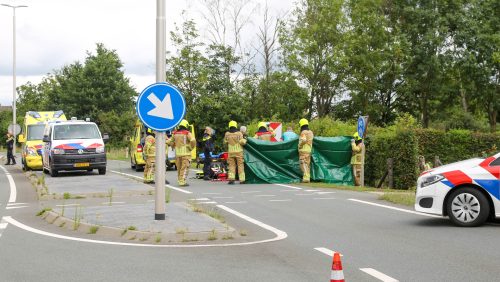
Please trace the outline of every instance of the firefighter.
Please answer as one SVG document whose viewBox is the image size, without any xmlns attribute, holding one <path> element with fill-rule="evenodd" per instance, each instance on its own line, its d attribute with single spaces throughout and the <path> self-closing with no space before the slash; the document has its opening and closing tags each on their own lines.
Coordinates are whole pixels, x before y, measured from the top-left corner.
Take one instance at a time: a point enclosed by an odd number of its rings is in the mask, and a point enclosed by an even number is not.
<svg viewBox="0 0 500 282">
<path fill-rule="evenodd" d="M 270 141 L 271 141 L 271 138 L 275 136 L 274 132 L 268 130 L 267 126 L 265 122 L 259 122 L 258 126 L 258 130 L 255 135 L 254 138 L 261 140 Z"/>
<path fill-rule="evenodd" d="M 310 163 L 312 148 L 312 144 L 314 136 L 313 132 L 309 129 L 308 124 L 309 126 L 308 120 L 303 118 L 299 121 L 300 131 L 299 143 L 298 147 L 299 155 L 299 160 L 301 171 L 303 172 L 303 176 L 302 183 L 310 183 Z"/>
<path fill-rule="evenodd" d="M 178 173 L 178 182 L 179 186 L 189 186 L 186 181 L 190 165 L 191 157 L 191 153 L 192 149 L 196 147 L 196 141 L 189 130 L 188 131 L 189 124 L 187 120 L 183 119 L 179 125 L 178 130 L 174 131 L 171 138 L 166 141 L 168 145 L 175 149 L 176 159 L 176 165 Z"/>
<path fill-rule="evenodd" d="M 143 152 L 146 163 L 144 169 L 144 183 L 151 184 L 155 183 L 155 155 L 156 151 L 155 136 L 152 129 L 147 129 L 146 136 L 144 142 L 144 147 Z"/>
<path fill-rule="evenodd" d="M 356 186 L 360 186 L 361 184 L 361 171 L 363 162 L 362 157 L 362 155 L 364 148 L 363 140 L 362 139 L 357 132 L 353 134 L 353 139 L 351 140 L 352 154 L 351 163 L 353 170 L 353 174 Z"/>
<path fill-rule="evenodd" d="M 240 184 L 244 184 L 245 182 L 244 162 L 243 153 L 243 147 L 246 143 L 246 140 L 241 132 L 237 128 L 237 121 L 229 121 L 229 131 L 225 132 L 224 143 L 228 143 L 228 164 L 229 168 L 228 179 L 229 180 L 228 184 L 234 184 L 235 180 L 236 172 L 236 166 L 237 164 Z"/>
<path fill-rule="evenodd" d="M 211 166 L 212 162 L 211 153 L 213 152 L 214 148 L 214 137 L 215 137 L 213 129 L 209 127 L 206 127 L 201 141 L 200 142 L 200 146 L 203 150 L 204 155 L 203 166 L 204 177 L 202 178 L 205 180 L 210 180 L 212 176 Z"/>
<path fill-rule="evenodd" d="M 14 136 L 9 133 L 6 134 L 7 140 L 6 138 L 7 156 L 7 163 L 4 164 L 7 165 L 11 165 L 11 161 L 12 161 L 12 165 L 15 165 L 16 163 L 13 153 Z"/>
</svg>

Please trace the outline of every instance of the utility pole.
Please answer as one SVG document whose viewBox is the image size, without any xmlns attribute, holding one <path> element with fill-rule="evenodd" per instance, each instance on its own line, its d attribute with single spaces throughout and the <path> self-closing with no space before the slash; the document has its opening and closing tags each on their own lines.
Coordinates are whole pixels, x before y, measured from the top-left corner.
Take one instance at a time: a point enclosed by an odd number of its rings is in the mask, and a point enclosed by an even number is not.
<svg viewBox="0 0 500 282">
<path fill-rule="evenodd" d="M 18 5 L 0 4 L 3 6 L 7 7 L 12 8 L 13 12 L 13 97 L 12 108 L 13 112 L 12 133 L 14 137 L 13 152 L 14 156 L 16 153 L 16 127 L 17 121 L 16 116 L 16 102 L 17 98 L 16 91 L 16 9 L 19 8 L 29 7 L 25 5 Z"/>
</svg>

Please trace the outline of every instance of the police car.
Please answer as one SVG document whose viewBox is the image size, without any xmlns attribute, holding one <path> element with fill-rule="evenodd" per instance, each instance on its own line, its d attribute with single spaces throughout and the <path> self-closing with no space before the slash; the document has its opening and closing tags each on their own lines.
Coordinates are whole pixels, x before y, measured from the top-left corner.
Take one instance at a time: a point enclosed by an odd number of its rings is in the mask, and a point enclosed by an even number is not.
<svg viewBox="0 0 500 282">
<path fill-rule="evenodd" d="M 418 178 L 415 205 L 415 210 L 420 212 L 448 216 L 453 223 L 460 226 L 477 226 L 482 224 L 489 218 L 500 217 L 500 152 L 495 155 L 484 159 L 476 158 L 446 165 L 425 172 Z"/>
</svg>

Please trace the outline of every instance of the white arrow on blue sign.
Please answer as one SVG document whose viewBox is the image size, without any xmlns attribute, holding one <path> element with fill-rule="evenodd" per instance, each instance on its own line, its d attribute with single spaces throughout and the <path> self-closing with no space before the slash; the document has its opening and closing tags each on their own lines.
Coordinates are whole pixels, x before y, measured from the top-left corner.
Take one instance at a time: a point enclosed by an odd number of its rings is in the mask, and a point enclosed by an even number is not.
<svg viewBox="0 0 500 282">
<path fill-rule="evenodd" d="M 139 119 L 148 127 L 156 131 L 163 132 L 172 129 L 180 123 L 184 116 L 186 111 L 186 105 L 184 97 L 178 89 L 173 86 L 166 83 L 155 83 L 145 88 L 139 96 L 136 104 L 136 108 Z"/>
</svg>

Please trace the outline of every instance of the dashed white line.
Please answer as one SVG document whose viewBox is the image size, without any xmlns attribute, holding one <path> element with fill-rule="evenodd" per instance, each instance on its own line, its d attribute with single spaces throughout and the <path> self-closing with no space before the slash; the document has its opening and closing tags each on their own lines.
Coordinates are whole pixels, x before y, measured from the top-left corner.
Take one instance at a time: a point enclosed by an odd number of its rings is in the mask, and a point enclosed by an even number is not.
<svg viewBox="0 0 500 282">
<path fill-rule="evenodd" d="M 329 194 L 333 194 L 337 192 L 317 192 L 315 194 L 322 195 Z"/>
<path fill-rule="evenodd" d="M 28 205 L 28 203 L 8 203 L 7 205 L 9 206 L 22 205 Z"/>
<path fill-rule="evenodd" d="M 280 192 L 297 192 L 297 190 L 280 190 Z"/>
<path fill-rule="evenodd" d="M 268 200 L 271 202 L 288 202 L 292 200 L 290 199 L 285 199 L 281 200 Z"/>
<path fill-rule="evenodd" d="M 311 190 L 305 190 L 305 192 L 316 192 L 321 190 L 313 189 Z"/>
<path fill-rule="evenodd" d="M 313 248 L 316 250 L 328 256 L 333 258 L 333 256 L 335 253 L 335 252 L 329 249 L 322 247 L 316 247 L 318 248 Z M 339 253 L 342 258 L 343 256 L 343 255 Z"/>
<path fill-rule="evenodd" d="M 142 181 L 143 179 L 143 177 L 141 177 L 129 174 L 116 171 L 111 170 L 111 172 L 117 174 L 126 176 L 137 179 Z M 165 187 L 167 187 L 173 190 L 174 190 L 187 194 L 191 194 L 194 192 L 189 191 L 166 184 Z"/>
<path fill-rule="evenodd" d="M 56 207 L 67 207 L 76 206 L 80 206 L 80 204 L 64 204 L 62 205 L 56 205 Z"/>
<path fill-rule="evenodd" d="M 217 204 L 217 202 L 213 201 L 210 201 L 206 202 L 200 202 L 197 204 Z"/>
<path fill-rule="evenodd" d="M 200 201 L 207 201 L 211 199 L 207 198 L 193 198 L 195 199 L 191 199 L 189 200 Z"/>
<path fill-rule="evenodd" d="M 279 184 L 273 184 L 279 186 L 293 189 L 297 190 L 301 190 L 303 189 L 299 187 L 289 186 L 291 185 Z"/>
<path fill-rule="evenodd" d="M 301 194 L 294 194 L 297 196 L 310 196 L 315 194 L 309 193 L 303 193 Z"/>
<path fill-rule="evenodd" d="M 382 281 L 387 282 L 398 282 L 399 280 L 393 278 L 372 268 L 360 268 L 360 270 Z"/>
<path fill-rule="evenodd" d="M 356 199 L 349 199 L 347 200 L 365 204 L 390 209 L 407 213 L 413 214 L 430 217 L 437 218 L 444 218 L 441 216 L 435 215 L 422 213 L 414 211 L 404 209 L 375 203 Z"/>
<path fill-rule="evenodd" d="M 244 194 L 257 193 L 258 193 L 262 192 L 260 191 L 244 191 L 240 193 Z"/>
<path fill-rule="evenodd" d="M 7 210 L 15 209 L 26 208 L 29 206 L 12 206 L 10 207 L 6 207 Z"/>
<path fill-rule="evenodd" d="M 267 195 L 255 195 L 255 197 L 274 197 L 277 195 L 271 195 L 265 194 Z"/>
</svg>

